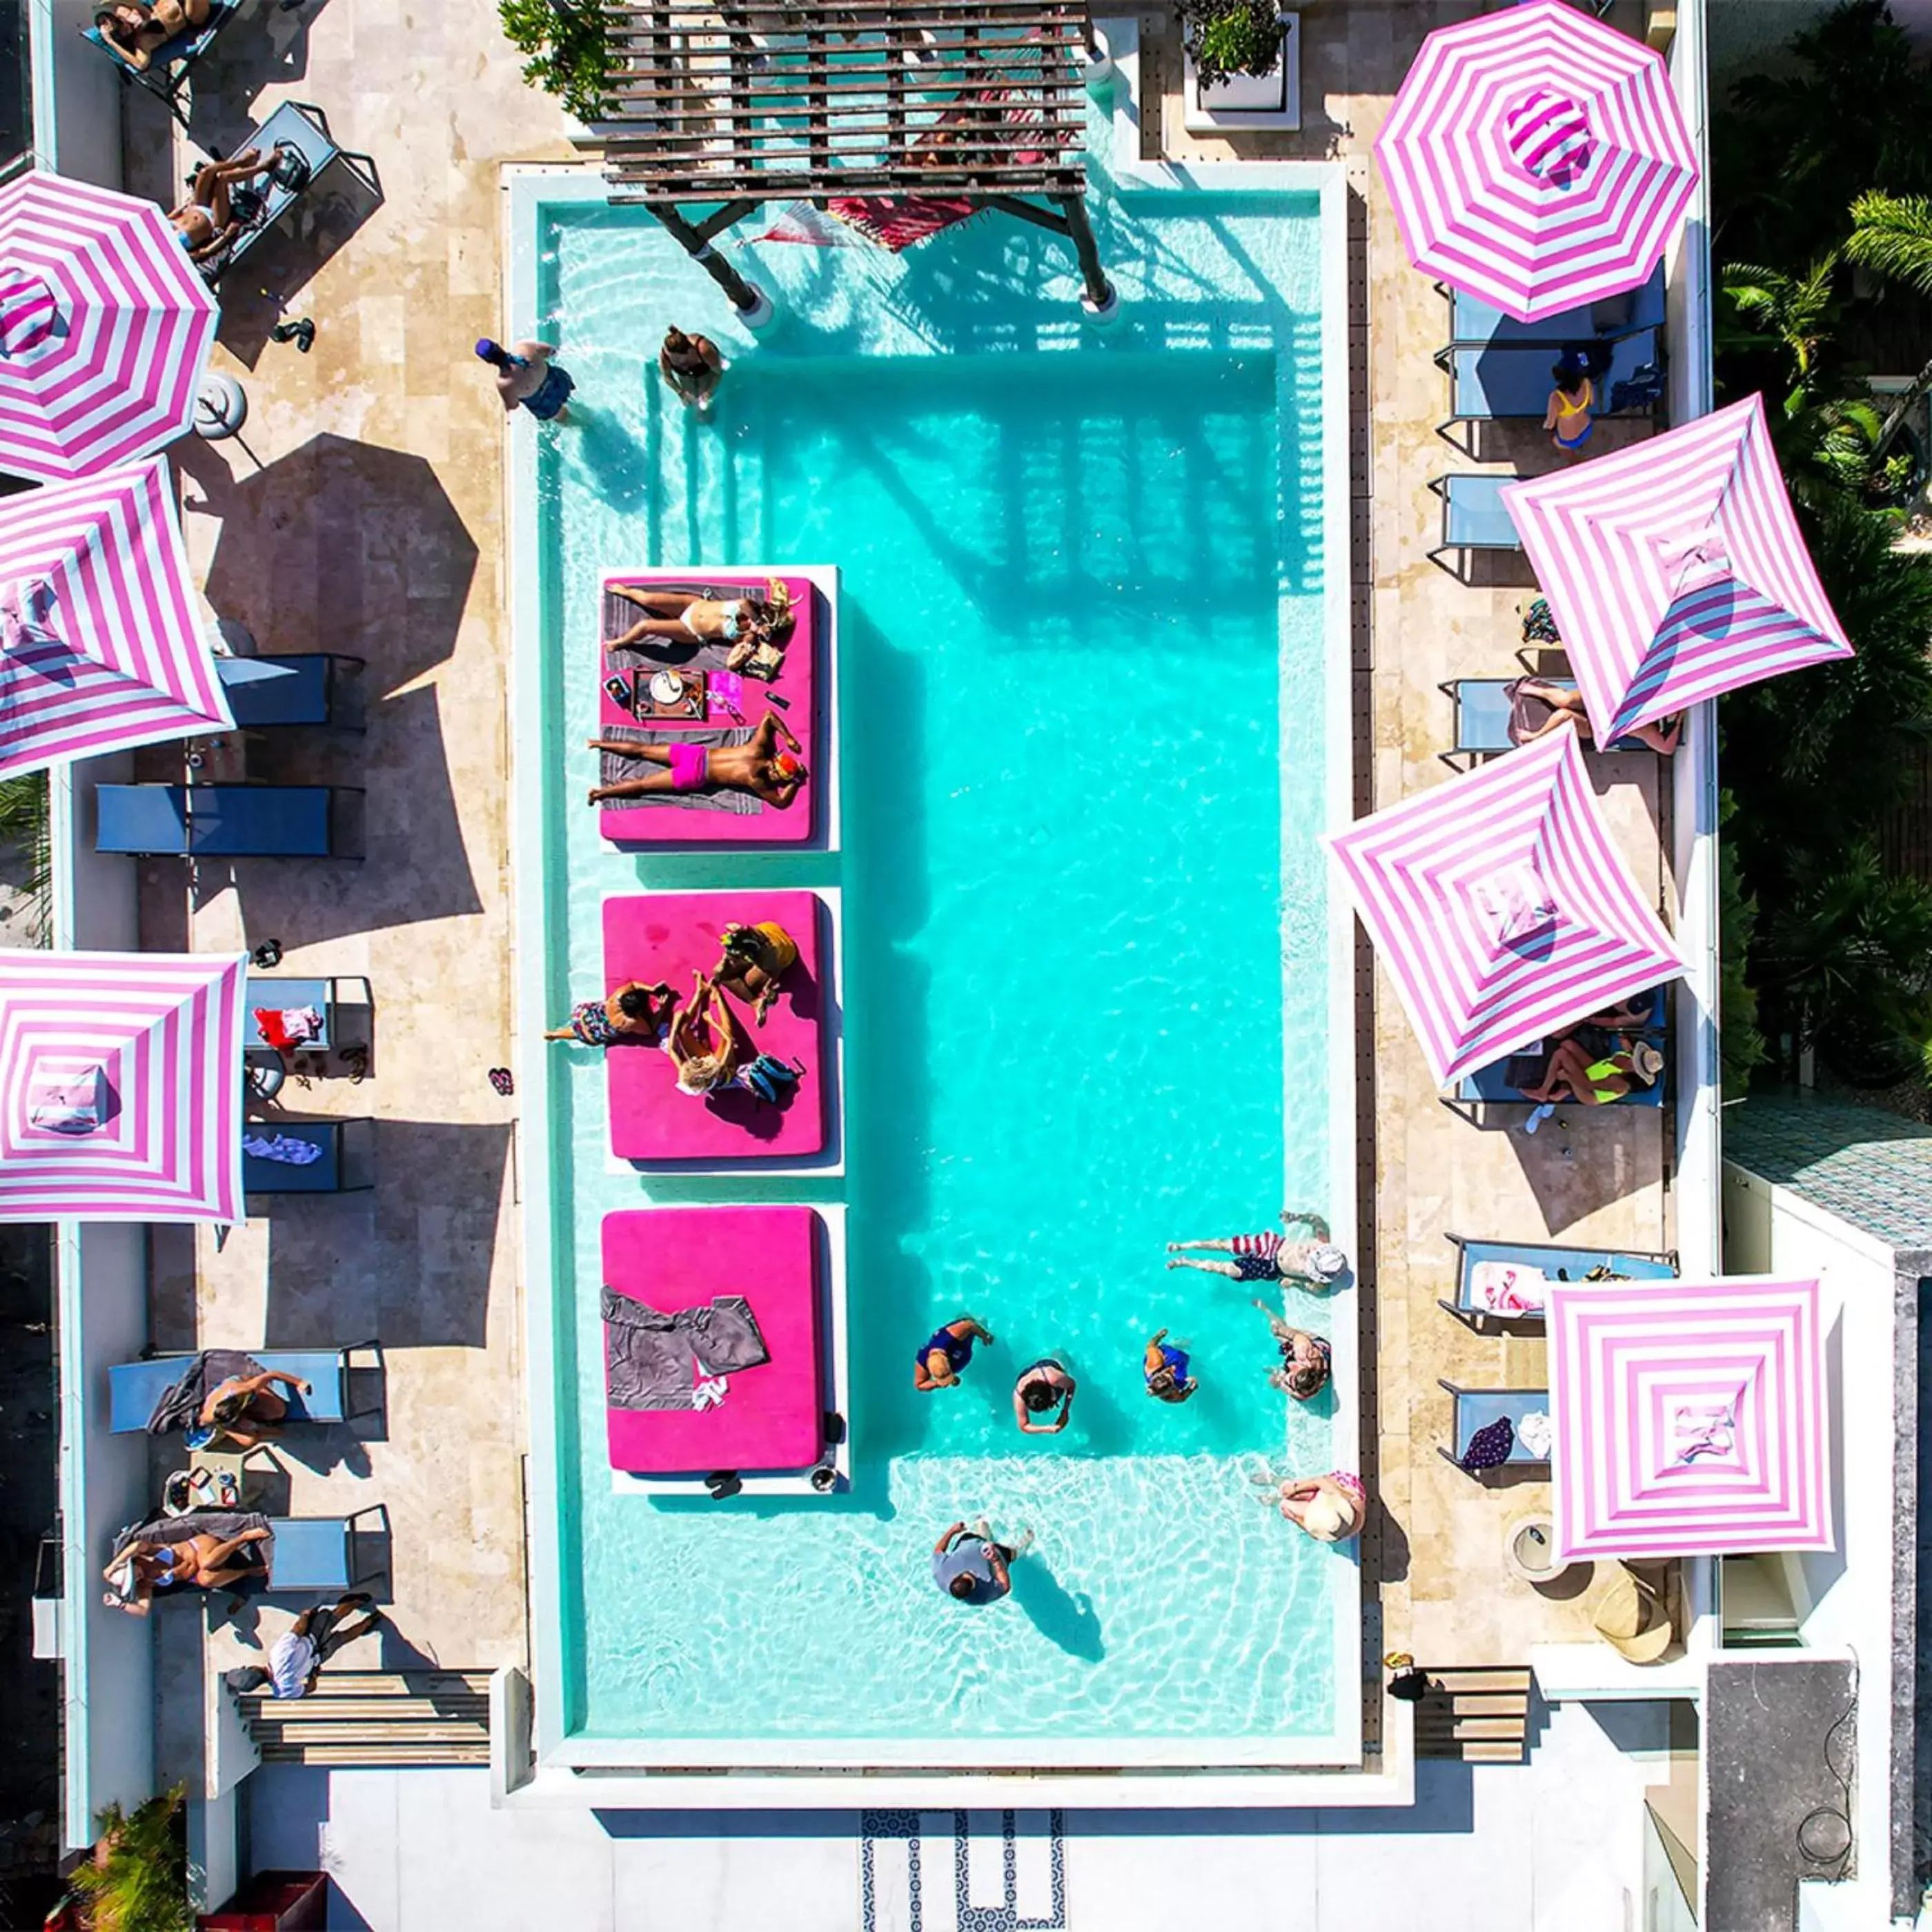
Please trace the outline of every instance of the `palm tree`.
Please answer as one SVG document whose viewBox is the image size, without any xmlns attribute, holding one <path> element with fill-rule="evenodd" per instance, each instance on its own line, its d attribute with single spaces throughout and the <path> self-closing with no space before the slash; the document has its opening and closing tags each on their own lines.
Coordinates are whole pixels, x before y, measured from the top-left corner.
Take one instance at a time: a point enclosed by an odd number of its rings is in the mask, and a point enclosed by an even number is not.
<svg viewBox="0 0 1932 1932">
<path fill-rule="evenodd" d="M 118 1804 L 110 1804 L 99 1815 L 100 1832 L 93 1859 L 77 1867 L 70 1881 L 85 1900 L 86 1922 L 92 1932 L 193 1932 L 195 1914 L 188 1898 L 188 1863 L 181 1820 L 183 1789 L 178 1785 L 124 1814 Z"/>
<path fill-rule="evenodd" d="M 1808 390 L 1816 375 L 1818 355 L 1836 318 L 1838 252 L 1832 250 L 1814 260 L 1804 274 L 1794 276 L 1766 266 L 1742 262 L 1726 262 L 1721 272 L 1721 293 L 1730 315 L 1721 307 L 1718 317 L 1717 352 L 1720 357 L 1752 351 L 1781 350 L 1790 362 L 1789 379 L 1798 390 Z"/>
<path fill-rule="evenodd" d="M 1896 195 L 1874 190 L 1858 195 L 1850 206 L 1853 228 L 1844 250 L 1849 260 L 1888 280 L 1896 282 L 1923 296 L 1932 296 L 1932 200 L 1923 195 Z M 1893 401 L 1873 450 L 1874 457 L 1882 458 L 1914 406 L 1932 389 L 1932 359 L 1928 359 L 1906 390 Z"/>
</svg>

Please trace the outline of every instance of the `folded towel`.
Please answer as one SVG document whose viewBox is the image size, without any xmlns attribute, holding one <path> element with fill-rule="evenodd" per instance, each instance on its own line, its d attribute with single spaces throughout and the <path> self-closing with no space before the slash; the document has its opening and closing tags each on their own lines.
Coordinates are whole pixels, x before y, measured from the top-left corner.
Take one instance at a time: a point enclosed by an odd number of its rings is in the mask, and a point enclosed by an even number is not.
<svg viewBox="0 0 1932 1932">
<path fill-rule="evenodd" d="M 278 1135 L 269 1138 L 259 1136 L 244 1136 L 242 1144 L 244 1153 L 259 1159 L 298 1166 L 308 1166 L 322 1157 L 323 1150 L 320 1144 Z"/>
<path fill-rule="evenodd" d="M 1471 1271 L 1471 1301 L 1474 1308 L 1500 1314 L 1519 1314 L 1541 1312 L 1546 1304 L 1547 1279 L 1541 1270 L 1527 1264 L 1498 1262 L 1476 1263 Z"/>
</svg>

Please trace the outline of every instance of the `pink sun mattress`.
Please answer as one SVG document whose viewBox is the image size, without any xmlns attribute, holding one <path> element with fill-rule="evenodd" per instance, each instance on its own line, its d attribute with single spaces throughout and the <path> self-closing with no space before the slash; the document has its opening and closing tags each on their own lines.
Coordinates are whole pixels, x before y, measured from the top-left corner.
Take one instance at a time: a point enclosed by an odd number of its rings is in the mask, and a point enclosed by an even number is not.
<svg viewBox="0 0 1932 1932">
<path fill-rule="evenodd" d="M 771 1356 L 766 1364 L 730 1375 L 724 1400 L 711 1408 L 686 1410 L 607 1409 L 610 1463 L 614 1469 L 638 1475 L 790 1473 L 817 1466 L 824 1448 L 824 1417 L 832 1401 L 826 1384 L 820 1287 L 822 1231 L 818 1215 L 806 1205 L 681 1207 L 610 1214 L 601 1228 L 604 1282 L 615 1292 L 669 1315 L 731 1293 L 746 1298 Z"/>
<path fill-rule="evenodd" d="M 763 806 L 751 813 L 654 804 L 602 808 L 598 812 L 602 837 L 622 846 L 740 844 L 790 844 L 808 842 L 824 819 L 820 793 L 830 776 L 818 770 L 816 710 L 823 646 L 821 599 L 811 579 L 781 574 L 796 614 L 782 673 L 770 685 L 746 678 L 741 710 L 747 725 L 755 726 L 765 714 L 766 693 L 774 692 L 790 702 L 777 712 L 800 741 L 809 778 L 792 805 L 782 811 Z M 619 572 L 606 574 L 600 605 L 610 604 L 608 586 L 706 588 L 759 594 L 770 580 L 764 574 L 697 570 Z M 734 720 L 716 710 L 704 724 L 650 721 L 656 742 L 669 745 L 696 730 L 734 728 Z M 598 727 L 635 725 L 638 722 L 601 687 L 611 668 L 607 656 L 599 673 Z M 674 652 L 661 659 L 674 665 L 684 661 Z M 645 614 L 630 608 L 632 619 Z M 605 628 L 604 638 L 622 634 Z"/>
<path fill-rule="evenodd" d="M 694 971 L 709 973 L 718 961 L 724 925 L 777 920 L 796 942 L 800 955 L 762 1028 L 754 1024 L 745 1002 L 733 1000 L 746 1031 L 760 1049 L 806 1070 L 782 1110 L 740 1090 L 700 1099 L 680 1092 L 670 1058 L 655 1046 L 622 1042 L 604 1052 L 612 1150 L 621 1159 L 653 1163 L 804 1156 L 820 1154 L 826 1145 L 826 1079 L 830 1050 L 826 1017 L 829 993 L 823 967 L 829 916 L 811 891 L 739 891 L 644 894 L 607 898 L 604 908 L 605 988 L 634 980 L 667 982 L 688 998 Z"/>
</svg>

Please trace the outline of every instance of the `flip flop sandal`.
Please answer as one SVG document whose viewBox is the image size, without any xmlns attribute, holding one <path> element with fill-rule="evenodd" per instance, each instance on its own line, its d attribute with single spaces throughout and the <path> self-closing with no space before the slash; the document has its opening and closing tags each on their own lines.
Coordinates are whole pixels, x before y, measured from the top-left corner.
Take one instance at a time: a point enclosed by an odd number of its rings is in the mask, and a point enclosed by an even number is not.
<svg viewBox="0 0 1932 1932">
<path fill-rule="evenodd" d="M 514 1094 L 514 1076 L 508 1068 L 498 1067 L 490 1070 L 488 1077 L 491 1087 L 499 1096 L 508 1097 Z"/>
</svg>

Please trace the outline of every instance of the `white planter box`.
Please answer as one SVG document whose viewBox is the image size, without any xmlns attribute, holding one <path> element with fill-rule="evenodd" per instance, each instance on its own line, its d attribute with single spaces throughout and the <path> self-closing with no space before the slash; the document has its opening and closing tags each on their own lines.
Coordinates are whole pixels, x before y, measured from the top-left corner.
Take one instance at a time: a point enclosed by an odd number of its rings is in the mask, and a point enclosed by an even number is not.
<svg viewBox="0 0 1932 1932">
<path fill-rule="evenodd" d="M 1259 76 L 1235 75 L 1203 90 L 1199 86 L 1192 58 L 1184 52 L 1184 126 L 1190 132 L 1209 133 L 1246 129 L 1298 130 L 1301 124 L 1298 14 L 1283 11 L 1278 15 L 1283 32 L 1280 61 L 1269 74 Z"/>
</svg>

